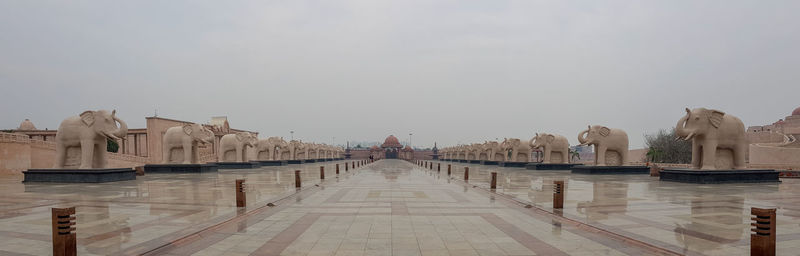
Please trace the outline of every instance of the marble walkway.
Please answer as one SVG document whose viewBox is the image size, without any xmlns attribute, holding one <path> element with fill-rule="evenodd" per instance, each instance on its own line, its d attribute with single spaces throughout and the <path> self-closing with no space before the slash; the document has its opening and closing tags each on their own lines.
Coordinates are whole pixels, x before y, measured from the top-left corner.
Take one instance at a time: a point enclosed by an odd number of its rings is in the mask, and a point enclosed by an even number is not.
<svg viewBox="0 0 800 256">
<path fill-rule="evenodd" d="M 50 255 L 50 208 L 75 206 L 77 210 L 78 255 L 500 255 L 749 255 L 749 207 L 778 208 L 778 255 L 800 255 L 800 179 L 785 179 L 779 184 L 694 185 L 659 181 L 647 175 L 573 175 L 566 171 L 543 171 L 441 162 L 441 172 L 399 160 L 382 160 L 355 170 L 344 171 L 344 161 L 198 174 L 148 174 L 133 181 L 99 184 L 21 184 L 19 176 L 0 176 L 0 255 Z M 564 210 L 552 210 L 552 184 L 556 179 L 566 183 Z M 233 182 L 242 178 L 247 181 L 247 208 L 235 208 Z M 294 170 L 300 169 L 304 187 L 298 192 L 294 187 Z M 498 190 L 489 191 L 488 182 L 491 172 L 498 172 Z M 319 180 L 319 166 L 325 166 L 326 180 Z M 469 181 L 462 180 L 464 167 L 470 168 Z M 334 174 L 335 164 L 340 164 L 340 175 Z M 452 175 L 446 175 L 446 165 L 451 165 Z"/>
<path fill-rule="evenodd" d="M 328 179 L 315 191 L 308 191 L 276 203 L 275 207 L 261 208 L 152 252 L 153 255 L 566 255 L 673 255 L 673 253 L 622 237 L 618 237 L 535 209 L 527 209 L 512 200 L 497 198 L 468 184 L 450 180 L 445 176 L 425 171 L 411 163 L 399 160 L 382 160 L 360 170 L 350 178 L 342 180 Z"/>
</svg>

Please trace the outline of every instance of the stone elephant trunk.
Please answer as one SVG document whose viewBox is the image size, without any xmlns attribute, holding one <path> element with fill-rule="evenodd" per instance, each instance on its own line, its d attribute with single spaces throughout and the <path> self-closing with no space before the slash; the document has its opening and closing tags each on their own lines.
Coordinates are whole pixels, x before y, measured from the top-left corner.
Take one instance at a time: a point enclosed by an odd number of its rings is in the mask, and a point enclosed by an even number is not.
<svg viewBox="0 0 800 256">
<path fill-rule="evenodd" d="M 589 131 L 589 129 L 588 129 L 579 133 L 578 138 L 579 143 L 580 141 L 580 146 L 584 146 L 589 143 L 589 142 L 586 137 L 586 135 Z"/>
<path fill-rule="evenodd" d="M 116 111 L 114 109 L 112 112 L 112 118 L 115 122 L 119 123 L 119 128 L 111 132 L 106 133 L 107 136 L 115 140 L 124 140 L 128 133 L 128 127 L 126 123 L 115 115 Z"/>
<path fill-rule="evenodd" d="M 686 124 L 690 115 L 690 110 L 686 109 L 687 113 L 687 114 L 680 119 L 676 125 L 675 129 L 675 133 L 678 139 L 690 140 L 692 138 L 696 135 L 694 130 L 691 130 L 686 128 Z"/>
</svg>

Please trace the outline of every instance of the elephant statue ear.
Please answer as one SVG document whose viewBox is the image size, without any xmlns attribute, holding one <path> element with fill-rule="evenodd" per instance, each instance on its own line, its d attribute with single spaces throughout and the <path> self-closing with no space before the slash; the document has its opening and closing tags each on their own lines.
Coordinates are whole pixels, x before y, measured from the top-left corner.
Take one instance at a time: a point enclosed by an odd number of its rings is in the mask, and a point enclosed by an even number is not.
<svg viewBox="0 0 800 256">
<path fill-rule="evenodd" d="M 95 121 L 94 112 L 95 111 L 84 111 L 84 112 L 80 114 L 80 117 L 85 124 L 89 126 L 93 125 L 94 121 Z"/>
<path fill-rule="evenodd" d="M 551 134 L 547 134 L 549 135 L 546 135 L 546 140 L 548 143 L 552 143 L 554 141 L 555 137 L 555 136 Z"/>
<path fill-rule="evenodd" d="M 192 126 L 191 124 L 186 124 L 182 127 L 184 132 L 184 133 L 188 135 L 191 135 L 193 131 Z"/>
<path fill-rule="evenodd" d="M 610 133 L 610 129 L 608 127 L 602 126 L 601 128 L 600 126 L 599 133 L 600 135 L 604 136 L 604 137 L 609 135 Z"/>
<path fill-rule="evenodd" d="M 720 125 L 725 114 L 724 112 L 716 110 L 710 110 L 709 121 L 713 127 L 714 126 L 715 128 L 719 128 Z"/>
<path fill-rule="evenodd" d="M 237 140 L 240 141 L 244 140 L 246 135 L 242 133 L 236 133 L 236 135 L 235 135 Z"/>
</svg>

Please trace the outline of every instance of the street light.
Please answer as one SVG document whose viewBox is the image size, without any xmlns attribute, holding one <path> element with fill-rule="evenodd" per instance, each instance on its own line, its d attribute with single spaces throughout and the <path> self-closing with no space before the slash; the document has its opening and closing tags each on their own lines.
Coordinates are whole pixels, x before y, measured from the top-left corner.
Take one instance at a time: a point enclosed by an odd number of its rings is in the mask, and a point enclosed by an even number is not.
<svg viewBox="0 0 800 256">
<path fill-rule="evenodd" d="M 408 141 L 409 146 L 413 148 L 412 144 L 411 146 L 411 141 L 413 133 L 409 133 L 409 143 Z"/>
<path fill-rule="evenodd" d="M 294 132 L 293 130 L 291 131 L 290 132 L 291 136 L 291 140 L 293 140 L 293 136 Z"/>
</svg>

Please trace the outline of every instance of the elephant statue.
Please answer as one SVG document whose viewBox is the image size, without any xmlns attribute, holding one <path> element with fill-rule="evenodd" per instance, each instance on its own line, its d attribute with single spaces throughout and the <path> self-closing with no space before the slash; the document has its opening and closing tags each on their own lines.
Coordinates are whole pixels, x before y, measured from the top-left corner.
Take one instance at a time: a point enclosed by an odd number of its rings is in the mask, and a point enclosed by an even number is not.
<svg viewBox="0 0 800 256">
<path fill-rule="evenodd" d="M 504 152 L 510 152 L 510 155 L 505 153 L 504 157 L 504 161 L 509 162 L 529 162 L 531 157 L 531 150 L 530 145 L 521 142 L 521 140 L 516 138 L 505 138 L 501 145 L 501 150 Z"/>
<path fill-rule="evenodd" d="M 218 153 L 218 162 L 243 162 L 247 161 L 247 147 L 255 147 L 257 142 L 256 136 L 248 132 L 240 132 L 233 134 L 227 134 L 221 137 Z"/>
<path fill-rule="evenodd" d="M 500 161 L 506 158 L 502 152 L 501 153 L 502 149 L 500 147 L 500 143 L 496 141 L 488 141 L 484 143 L 483 148 L 484 151 L 487 156 L 485 160 L 494 161 Z"/>
<path fill-rule="evenodd" d="M 59 169 L 66 168 L 78 168 L 82 169 L 101 168 L 106 168 L 107 164 L 106 156 L 107 144 L 107 139 L 119 140 L 124 139 L 128 132 L 127 124 L 116 116 L 116 111 L 109 112 L 105 110 L 100 110 L 96 111 L 86 111 L 77 116 L 69 117 L 62 121 L 56 133 L 56 156 L 54 167 Z M 77 154 L 80 158 L 69 156 L 77 156 Z M 80 151 L 79 155 L 76 151 Z"/>
<path fill-rule="evenodd" d="M 552 163 L 569 163 L 569 143 L 566 137 L 559 135 L 543 133 L 542 134 L 536 133 L 534 137 L 529 142 L 532 149 L 541 149 L 544 155 L 541 163 L 549 164 Z M 558 153 L 555 155 L 552 153 Z"/>
<path fill-rule="evenodd" d="M 595 149 L 595 165 L 600 166 L 605 166 L 608 164 L 615 166 L 620 166 L 626 164 L 628 159 L 628 136 L 626 132 L 620 129 L 612 129 L 604 126 L 596 125 L 592 126 L 590 125 L 587 130 L 582 131 L 578 136 L 578 140 L 581 146 L 586 145 L 594 145 Z"/>
<path fill-rule="evenodd" d="M 281 144 L 282 139 L 279 137 L 268 137 L 270 138 L 258 140 L 256 144 L 255 151 L 257 161 L 258 160 L 277 160 L 279 156 L 275 149 Z"/>
<path fill-rule="evenodd" d="M 295 140 L 293 140 L 289 142 L 289 146 L 291 153 L 291 160 L 302 160 L 306 159 L 307 155 L 306 148 L 306 144 L 301 141 Z"/>
<path fill-rule="evenodd" d="M 285 141 L 282 137 L 276 137 L 276 138 L 273 142 L 275 148 L 273 156 L 274 161 L 275 160 L 287 160 L 291 159 L 291 151 L 289 143 Z"/>
<path fill-rule="evenodd" d="M 199 163 L 199 155 L 198 144 L 213 144 L 214 140 L 214 133 L 208 129 L 199 124 L 184 124 L 186 125 L 171 127 L 167 129 L 162 138 L 162 163 L 167 164 L 172 163 L 195 164 Z"/>
<path fill-rule="evenodd" d="M 745 134 L 745 130 L 743 122 L 738 118 L 720 111 L 711 109 L 701 108 L 690 109 L 686 108 L 686 115 L 679 120 L 676 126 L 675 132 L 678 137 L 687 140 L 692 140 L 692 167 L 696 169 L 711 170 L 727 168 L 738 169 L 745 169 L 745 151 L 748 150 L 748 143 Z"/>
</svg>

